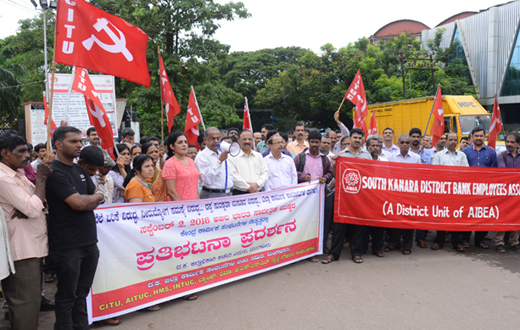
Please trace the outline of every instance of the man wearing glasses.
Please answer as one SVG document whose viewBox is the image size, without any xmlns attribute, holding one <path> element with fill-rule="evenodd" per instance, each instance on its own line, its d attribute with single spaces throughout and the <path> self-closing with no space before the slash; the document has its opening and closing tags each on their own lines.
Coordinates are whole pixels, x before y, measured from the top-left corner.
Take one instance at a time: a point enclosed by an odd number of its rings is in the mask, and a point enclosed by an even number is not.
<svg viewBox="0 0 520 330">
<path fill-rule="evenodd" d="M 273 134 L 268 138 L 267 143 L 271 151 L 264 159 L 269 171 L 269 178 L 265 185 L 265 191 L 273 190 L 296 186 L 298 182 L 296 167 L 292 157 L 283 154 L 283 147 L 284 143 L 282 138 L 277 134 Z"/>
<path fill-rule="evenodd" d="M 388 252 L 401 249 L 400 248 L 401 233 L 403 236 L 403 255 L 410 255 L 413 242 L 414 229 L 398 229 L 392 228 L 388 230 L 389 238 L 389 245 L 385 248 L 385 252 Z M 411 139 L 408 134 L 403 134 L 399 136 L 398 141 L 399 152 L 391 155 L 388 160 L 391 162 L 396 162 L 414 164 L 422 164 L 421 157 L 410 151 Z"/>
</svg>

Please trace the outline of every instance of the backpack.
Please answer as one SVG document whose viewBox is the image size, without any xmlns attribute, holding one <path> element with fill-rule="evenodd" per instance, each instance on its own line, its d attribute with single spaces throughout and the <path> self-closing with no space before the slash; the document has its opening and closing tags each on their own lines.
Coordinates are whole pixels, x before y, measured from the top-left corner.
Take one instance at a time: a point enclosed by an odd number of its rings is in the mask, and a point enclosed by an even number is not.
<svg viewBox="0 0 520 330">
<path fill-rule="evenodd" d="M 306 158 L 305 153 L 308 148 L 306 148 L 303 152 L 298 155 L 299 159 L 299 162 L 297 170 L 299 172 L 303 172 L 304 168 L 305 168 Z M 325 171 L 326 165 L 326 156 L 324 155 L 320 155 L 322 159 L 322 165 L 323 171 Z"/>
</svg>

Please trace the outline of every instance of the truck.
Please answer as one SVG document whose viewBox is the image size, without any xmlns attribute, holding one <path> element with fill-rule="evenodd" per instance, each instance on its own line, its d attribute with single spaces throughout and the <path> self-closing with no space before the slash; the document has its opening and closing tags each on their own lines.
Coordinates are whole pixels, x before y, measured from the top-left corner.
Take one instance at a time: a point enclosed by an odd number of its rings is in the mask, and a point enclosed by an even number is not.
<svg viewBox="0 0 520 330">
<path fill-rule="evenodd" d="M 397 144 L 398 137 L 402 134 L 408 134 L 411 128 L 417 127 L 423 131 L 423 134 L 429 134 L 433 124 L 434 118 L 433 114 L 428 127 L 428 133 L 424 132 L 433 106 L 434 96 L 368 105 L 367 128 L 370 124 L 371 112 L 374 111 L 378 128 L 381 135 L 383 131 L 387 126 L 394 130 L 394 144 Z M 461 137 L 469 135 L 473 128 L 480 126 L 484 128 L 487 136 L 489 135 L 489 131 L 492 115 L 483 108 L 476 100 L 473 96 L 459 95 L 444 95 L 442 98 L 443 105 L 445 133 L 452 132 L 457 133 L 459 142 Z M 497 151 L 506 149 L 503 141 L 497 141 L 496 145 Z"/>
</svg>

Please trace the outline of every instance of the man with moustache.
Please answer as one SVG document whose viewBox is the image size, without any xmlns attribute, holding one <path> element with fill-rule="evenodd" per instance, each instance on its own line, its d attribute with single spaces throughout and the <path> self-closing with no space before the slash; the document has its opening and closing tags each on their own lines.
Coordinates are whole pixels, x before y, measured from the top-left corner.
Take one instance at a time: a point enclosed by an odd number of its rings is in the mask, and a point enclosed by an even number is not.
<svg viewBox="0 0 520 330">
<path fill-rule="evenodd" d="M 495 150 L 484 143 L 485 135 L 485 131 L 483 127 L 477 127 L 472 130 L 471 135 L 473 139 L 473 143 L 461 151 L 466 154 L 469 166 L 472 167 L 498 167 L 497 156 Z M 487 231 L 476 231 L 474 242 L 475 246 L 485 249 L 489 248 L 488 244 L 484 243 L 485 236 L 487 235 Z M 464 243 L 469 243 L 468 231 L 463 236 L 467 242 Z"/>
<path fill-rule="evenodd" d="M 462 152 L 456 150 L 457 142 L 458 137 L 456 133 L 452 132 L 447 134 L 447 141 L 448 149 L 438 152 L 432 160 L 432 165 L 457 166 L 469 166 L 466 155 Z M 455 249 L 460 252 L 464 252 L 465 250 L 462 240 L 461 232 L 451 232 L 451 242 L 454 248 Z M 433 250 L 438 250 L 444 247 L 446 231 L 437 231 L 434 243 L 431 248 Z"/>
<path fill-rule="evenodd" d="M 96 128 L 94 127 L 89 127 L 91 128 L 87 129 L 87 136 L 89 144 L 85 146 L 91 145 L 89 146 L 100 146 L 100 142 L 101 142 L 99 137 L 97 134 Z"/>
<path fill-rule="evenodd" d="M 237 156 L 228 159 L 230 168 L 233 176 L 233 195 L 238 195 L 258 192 L 262 190 L 269 177 L 269 171 L 265 162 L 261 154 L 253 150 L 252 151 L 253 140 L 253 136 L 251 132 L 247 130 L 243 130 L 239 136 L 239 143 L 241 147 L 241 150 Z"/>
<path fill-rule="evenodd" d="M 498 156 L 497 164 L 499 168 L 520 168 L 520 155 L 518 152 L 518 148 L 520 145 L 520 136 L 517 132 L 513 132 L 506 135 L 506 151 L 501 152 Z M 505 253 L 505 244 L 504 240 L 505 232 L 497 232 L 495 236 L 496 251 L 500 253 Z M 510 246 L 513 251 L 520 252 L 519 235 L 520 231 L 511 231 L 511 235 L 509 241 Z"/>
<path fill-rule="evenodd" d="M 469 146 L 469 138 L 467 137 L 461 137 L 459 144 L 459 150 L 461 151 L 468 146 Z"/>
<path fill-rule="evenodd" d="M 273 190 L 296 186 L 298 184 L 297 171 L 292 157 L 287 155 L 283 154 L 283 148 L 284 142 L 282 138 L 279 134 L 273 134 L 268 138 L 267 142 L 271 152 L 264 158 L 269 171 L 269 178 L 265 186 L 265 191 Z"/>
<path fill-rule="evenodd" d="M 330 159 L 334 154 L 330 151 L 331 149 L 331 139 L 326 135 L 325 134 L 322 138 L 322 140 L 320 146 L 320 151 L 326 156 Z"/>
<path fill-rule="evenodd" d="M 409 133 L 411 139 L 411 143 L 410 150 L 419 156 L 420 156 L 423 164 L 430 164 L 432 156 L 430 150 L 426 149 L 422 146 L 421 147 L 422 134 L 421 130 L 418 128 L 412 128 Z"/>
<path fill-rule="evenodd" d="M 233 185 L 233 175 L 228 160 L 228 151 L 219 151 L 220 131 L 215 127 L 208 127 L 205 132 L 206 145 L 205 149 L 199 152 L 195 159 L 195 163 L 199 172 L 199 184 L 202 188 L 200 195 L 200 199 L 205 199 L 230 196 Z"/>
<path fill-rule="evenodd" d="M 270 149 L 269 148 L 266 143 L 267 135 L 268 132 L 274 130 L 274 126 L 271 124 L 264 124 L 261 129 L 261 131 L 262 141 L 256 144 L 256 148 L 259 153 L 262 154 L 266 151 Z"/>
<path fill-rule="evenodd" d="M 303 152 L 306 148 L 309 148 L 309 144 L 305 139 L 305 127 L 303 123 L 297 123 L 295 126 L 294 130 L 294 134 L 296 138 L 296 140 L 292 142 L 287 145 L 287 150 L 292 153 L 296 155 L 298 155 Z"/>
<path fill-rule="evenodd" d="M 388 127 L 383 130 L 383 137 L 384 143 L 382 147 L 382 150 L 387 152 L 390 154 L 398 154 L 400 149 L 399 147 L 393 144 L 394 132 L 392 128 Z"/>
<path fill-rule="evenodd" d="M 441 137 L 437 142 L 434 147 L 430 149 L 432 158 L 439 152 L 446 150 L 446 144 L 447 138 L 445 134 L 441 136 Z"/>
<path fill-rule="evenodd" d="M 339 120 L 339 110 L 334 113 L 334 118 L 337 124 L 340 129 L 340 132 L 336 132 L 336 141 L 335 143 L 331 145 L 332 151 L 333 154 L 338 155 L 341 151 L 345 149 L 346 148 L 341 148 L 341 139 L 345 137 L 349 137 L 350 136 L 350 132 L 348 128 Z"/>
<path fill-rule="evenodd" d="M 370 154 L 373 160 L 384 161 L 389 161 L 386 159 L 381 157 L 379 153 L 380 153 L 381 149 L 380 142 L 377 136 L 373 135 L 368 138 L 366 142 L 367 150 Z"/>
<path fill-rule="evenodd" d="M 44 211 L 46 179 L 52 173 L 51 162 L 43 161 L 39 164 L 36 179 L 36 185 L 31 184 L 20 169 L 30 166 L 30 156 L 25 138 L 13 131 L 9 131 L 0 135 L 0 206 L 5 216 L 10 240 L 1 248 L 8 253 L 5 259 L 0 254 L 0 278 L 2 278 L 2 287 L 9 309 L 10 326 L 12 330 L 36 330 L 38 326 L 38 317 L 42 300 L 42 286 L 43 258 L 48 254 L 47 239 L 47 229 Z"/>
</svg>

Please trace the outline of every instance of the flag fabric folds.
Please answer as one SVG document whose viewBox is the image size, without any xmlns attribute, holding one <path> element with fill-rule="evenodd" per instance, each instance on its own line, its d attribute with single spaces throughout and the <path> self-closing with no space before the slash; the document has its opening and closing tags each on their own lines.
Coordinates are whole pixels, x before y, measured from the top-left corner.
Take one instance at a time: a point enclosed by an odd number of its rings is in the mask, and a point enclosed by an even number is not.
<svg viewBox="0 0 520 330">
<path fill-rule="evenodd" d="M 368 136 L 372 135 L 379 134 L 377 124 L 374 110 L 372 110 L 371 118 L 370 122 L 370 126 L 368 132 Z"/>
<path fill-rule="evenodd" d="M 199 151 L 199 147 L 197 141 L 200 134 L 199 131 L 199 125 L 202 121 L 202 117 L 195 94 L 193 87 L 191 87 L 191 91 L 189 99 L 188 107 L 187 111 L 185 129 L 185 134 L 187 138 L 189 144 L 196 145 Z"/>
<path fill-rule="evenodd" d="M 445 129 L 444 123 L 444 119 L 442 99 L 441 86 L 439 84 L 434 103 L 432 110 L 434 116 L 434 120 L 433 125 L 431 130 L 432 140 L 432 147 L 434 146 L 444 133 Z"/>
<path fill-rule="evenodd" d="M 243 124 L 243 130 L 250 130 L 252 133 L 252 124 L 249 110 L 248 101 L 246 97 L 245 99 L 244 109 Z"/>
<path fill-rule="evenodd" d="M 99 97 L 97 92 L 96 92 L 86 69 L 77 67 L 72 87 L 74 91 L 83 94 L 85 99 L 87 111 L 91 125 L 95 127 L 98 135 L 101 140 L 101 145 L 102 149 L 106 150 L 113 159 L 115 159 L 113 152 L 113 148 L 114 144 L 113 139 L 113 131 L 108 117 Z"/>
<path fill-rule="evenodd" d="M 365 118 L 367 115 L 367 103 L 365 91 L 360 71 L 359 69 L 358 71 L 346 94 L 345 93 L 344 99 L 348 99 L 350 101 L 355 104 L 354 123 L 354 128 L 361 128 L 365 133 L 365 135 L 369 135 L 368 134 Z"/>
<path fill-rule="evenodd" d="M 488 141 L 487 145 L 492 148 L 495 149 L 497 137 L 503 130 L 500 113 L 500 107 L 498 103 L 497 96 L 495 95 L 492 118 L 489 133 Z"/>
<path fill-rule="evenodd" d="M 47 125 L 49 114 L 49 110 L 46 98 L 45 93 L 43 93 L 44 110 L 45 112 L 44 125 L 48 126 Z M 51 132 L 51 139 L 53 136 L 53 134 L 57 127 L 53 119 L 51 117 L 51 129 L 50 134 Z"/>
<path fill-rule="evenodd" d="M 131 25 L 119 17 L 110 14 L 82 0 L 58 0 L 56 27 L 56 62 L 67 65 L 80 67 L 122 78 L 145 86 L 149 88 L 150 84 L 150 78 L 146 58 L 146 51 L 149 37 L 140 29 Z"/>
<path fill-rule="evenodd" d="M 170 133 L 174 123 L 173 118 L 179 114 L 181 110 L 180 106 L 174 94 L 167 75 L 162 57 L 159 52 L 161 91 L 161 97 L 164 101 L 168 126 L 168 130 Z"/>
</svg>

